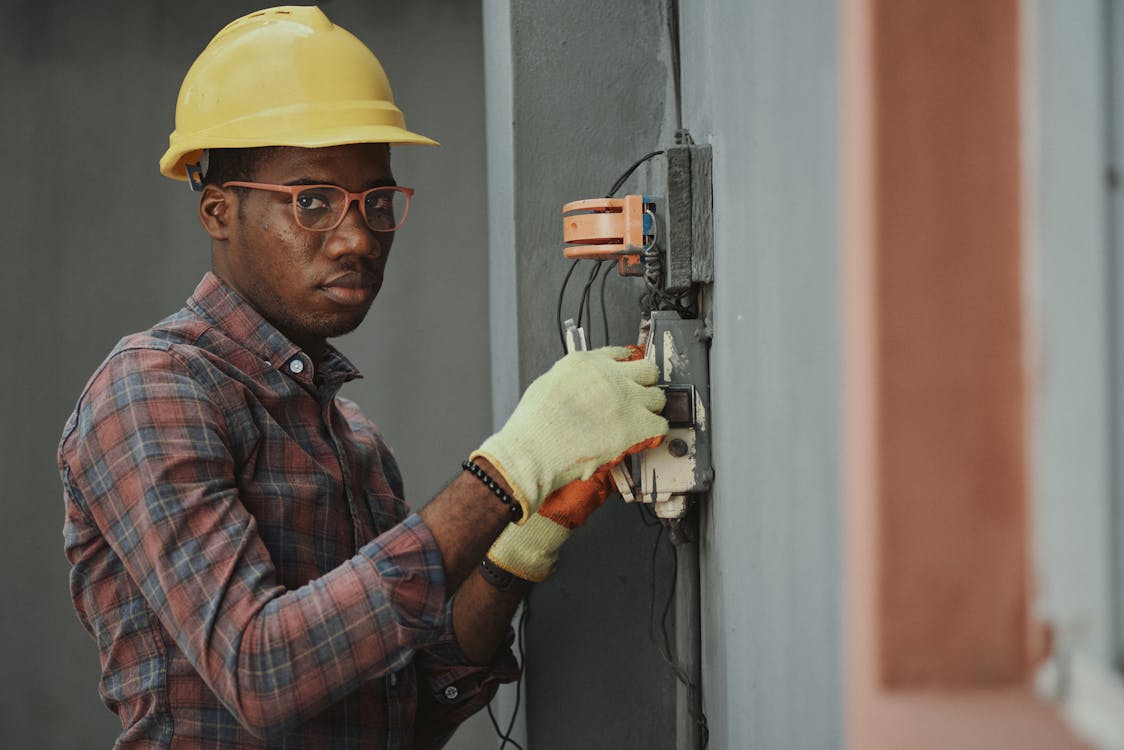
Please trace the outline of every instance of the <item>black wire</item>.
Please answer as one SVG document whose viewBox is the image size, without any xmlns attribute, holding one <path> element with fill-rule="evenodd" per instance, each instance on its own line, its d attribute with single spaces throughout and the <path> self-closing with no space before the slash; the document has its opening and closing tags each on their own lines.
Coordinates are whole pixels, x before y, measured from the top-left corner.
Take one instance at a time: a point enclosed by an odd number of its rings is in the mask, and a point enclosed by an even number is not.
<svg viewBox="0 0 1124 750">
<path fill-rule="evenodd" d="M 650 159 L 663 154 L 664 150 L 659 150 L 647 154 L 639 159 L 628 168 L 618 179 L 613 185 L 605 196 L 607 198 L 612 198 L 632 173 L 642 164 Z"/>
<path fill-rule="evenodd" d="M 511 712 L 511 720 L 507 724 L 508 738 L 515 727 L 515 720 L 519 713 L 519 700 L 522 694 L 518 688 L 523 685 L 523 678 L 524 670 L 522 666 L 526 659 L 524 655 L 527 651 L 526 643 L 527 639 L 527 621 L 531 619 L 531 591 L 527 591 L 527 596 L 523 600 L 523 614 L 519 614 L 519 683 L 515 688 L 515 711 Z"/>
<path fill-rule="evenodd" d="M 562 310 L 566 288 L 577 266 L 581 259 L 575 259 L 567 272 L 559 292 L 556 307 L 556 316 L 558 332 L 563 356 L 567 353 L 565 337 L 563 330 Z M 645 162 L 665 152 L 660 150 L 647 154 L 636 161 L 617 179 L 605 197 L 610 199 L 638 167 Z M 578 325 L 581 325 L 584 310 L 588 309 L 591 304 L 590 297 L 590 289 L 596 276 L 596 269 L 601 267 L 603 261 L 597 261 L 595 268 L 583 290 L 583 295 L 579 304 Z M 608 323 L 606 318 L 604 327 L 606 338 L 608 344 Z M 604 317 L 605 309 L 604 302 L 602 296 L 602 312 Z"/>
<path fill-rule="evenodd" d="M 672 574 L 668 593 L 660 619 L 662 639 L 663 658 L 673 669 L 679 675 L 681 668 L 673 659 L 667 619 L 674 601 L 677 587 L 678 555 L 678 549 L 675 544 L 670 544 L 672 556 Z"/>
<path fill-rule="evenodd" d="M 556 310 L 557 328 L 564 356 L 567 352 L 565 337 L 563 330 L 562 311 L 563 300 L 564 294 L 570 279 L 581 259 L 576 259 L 572 263 L 565 277 L 558 296 Z"/>
<path fill-rule="evenodd" d="M 587 281 L 586 287 L 583 291 L 583 295 L 585 302 L 585 312 L 589 328 L 592 329 L 593 323 L 592 305 L 593 297 L 592 287 L 596 280 L 599 272 L 604 264 L 604 260 L 598 260 Z M 591 340 L 592 333 L 590 330 L 589 336 Z"/>
<path fill-rule="evenodd" d="M 492 708 L 491 701 L 486 707 L 487 714 L 497 735 L 502 741 L 499 750 L 504 750 L 509 744 L 514 746 L 517 750 L 526 750 L 510 735 L 513 731 L 520 707 L 522 682 L 525 669 L 525 641 L 526 625 L 530 611 L 530 595 L 529 592 L 523 603 L 523 607 L 517 627 L 517 644 L 520 673 L 516 681 L 516 699 L 506 732 L 502 730 Z"/>
<path fill-rule="evenodd" d="M 659 520 L 647 505 L 646 503 L 638 502 L 636 504 L 643 525 L 649 527 L 662 526 Z"/>
<path fill-rule="evenodd" d="M 628 167 L 618 178 L 606 194 L 605 198 L 612 198 L 637 168 L 647 161 L 665 153 L 662 149 L 646 154 Z M 585 287 L 579 304 L 578 325 L 581 326 L 583 318 L 583 310 L 588 313 L 587 317 L 592 327 L 592 298 L 590 291 L 598 269 L 602 267 L 603 261 L 599 260 Z M 604 296 L 605 280 L 610 269 L 616 264 L 611 262 L 602 279 L 600 298 L 603 321 L 604 341 L 605 345 L 609 345 L 609 327 Z M 560 292 L 558 307 L 559 326 L 561 331 L 561 313 L 562 297 Z M 563 349 L 565 352 L 565 342 L 563 336 Z"/>
<path fill-rule="evenodd" d="M 683 129 L 682 120 L 681 72 L 680 55 L 679 21 L 678 4 L 677 0 L 667 0 L 666 11 L 666 17 L 670 51 L 671 55 L 674 100 L 675 106 L 676 135 L 677 143 L 681 141 Z"/>
<path fill-rule="evenodd" d="M 503 750 L 508 744 L 514 745 L 519 750 L 525 750 L 518 742 L 503 733 L 496 718 L 490 703 L 487 706 L 487 714 L 492 724 L 494 730 L 498 736 L 503 741 L 500 746 L 499 750 Z"/>
<path fill-rule="evenodd" d="M 653 631 L 655 608 L 658 548 L 663 537 L 663 524 L 657 535 L 653 548 L 651 560 L 651 577 L 649 615 L 649 635 L 651 640 L 656 643 L 665 662 L 671 669 L 674 675 L 688 690 L 688 713 L 698 726 L 702 741 L 701 748 L 705 750 L 709 741 L 709 729 L 706 714 L 696 709 L 698 688 L 691 677 L 672 655 L 667 619 L 675 598 L 678 566 L 678 550 L 674 544 L 670 545 L 672 553 L 673 569 L 669 591 L 660 617 L 661 631 L 661 638 L 658 642 Z"/>
<path fill-rule="evenodd" d="M 589 303 L 591 288 L 595 281 L 603 261 L 596 260 L 592 269 L 583 288 L 582 294 L 580 298 L 576 320 L 578 328 L 582 327 L 585 314 Z"/>
<path fill-rule="evenodd" d="M 609 328 L 609 323 L 606 308 L 605 294 L 606 282 L 611 270 L 615 267 L 616 263 L 609 263 L 602 274 L 601 279 L 599 295 L 601 312 L 603 320 L 604 344 L 606 346 L 610 345 Z"/>
<path fill-rule="evenodd" d="M 663 524 L 657 524 L 658 527 L 652 548 L 650 564 L 651 565 L 650 586 L 650 594 L 648 620 L 649 639 L 653 642 L 656 642 L 654 627 L 655 621 L 655 606 L 657 591 L 657 565 L 658 553 L 664 529 Z"/>
</svg>

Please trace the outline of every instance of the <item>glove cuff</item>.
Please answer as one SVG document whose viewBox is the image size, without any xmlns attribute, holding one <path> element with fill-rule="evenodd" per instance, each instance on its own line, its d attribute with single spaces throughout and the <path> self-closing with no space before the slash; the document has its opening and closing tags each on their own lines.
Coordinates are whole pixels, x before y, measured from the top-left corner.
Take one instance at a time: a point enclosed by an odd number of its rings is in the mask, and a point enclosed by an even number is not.
<svg viewBox="0 0 1124 750">
<path fill-rule="evenodd" d="M 520 486 L 513 478 L 498 459 L 491 453 L 486 450 L 487 440 L 484 446 L 472 452 L 469 457 L 469 461 L 475 462 L 479 457 L 487 460 L 495 470 L 499 472 L 508 485 L 512 488 L 513 499 L 518 502 L 523 511 L 522 516 L 515 524 L 520 526 L 525 525 L 534 512 Z"/>
<path fill-rule="evenodd" d="M 536 583 L 545 580 L 552 571 L 557 560 L 559 549 L 569 536 L 571 530 L 540 514 L 534 514 L 521 527 L 510 523 L 489 550 L 488 557 L 495 565 L 519 577 Z"/>
</svg>

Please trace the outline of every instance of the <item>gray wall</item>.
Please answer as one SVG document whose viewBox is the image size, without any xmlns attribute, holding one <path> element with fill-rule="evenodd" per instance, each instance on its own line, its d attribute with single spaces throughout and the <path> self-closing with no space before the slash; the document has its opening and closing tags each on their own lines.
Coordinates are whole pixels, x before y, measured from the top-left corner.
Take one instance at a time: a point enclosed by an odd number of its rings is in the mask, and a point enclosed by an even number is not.
<svg viewBox="0 0 1124 750">
<path fill-rule="evenodd" d="M 167 143 L 179 84 L 192 60 L 224 23 L 267 3 L 233 2 L 151 3 L 0 2 L 0 76 L 5 92 L 0 141 L 7 176 L 0 191 L 5 225 L 0 305 L 3 359 L 11 364 L 12 382 L 0 396 L 0 475 L 8 489 L 0 522 L 0 565 L 7 594 L 0 615 L 0 748 L 106 748 L 117 724 L 95 695 L 98 671 L 96 651 L 71 610 L 61 536 L 62 509 L 54 456 L 60 428 L 88 375 L 120 336 L 147 326 L 180 306 L 208 265 L 208 247 L 187 188 L 159 176 L 156 163 Z M 398 179 L 418 189 L 409 224 L 396 241 L 386 284 L 365 326 L 337 343 L 367 376 L 345 390 L 382 426 L 404 466 L 408 496 L 416 507 L 456 473 L 459 460 L 478 444 L 490 426 L 482 37 L 479 5 L 448 0 L 377 4 L 357 1 L 324 4 L 330 17 L 371 45 L 385 65 L 410 126 L 443 142 L 440 150 L 400 147 L 393 157 Z M 458 739 L 457 747 L 491 746 L 484 718 Z"/>
<path fill-rule="evenodd" d="M 1026 1 L 1028 83 L 1024 110 L 1028 208 L 1024 227 L 1030 250 L 1027 266 L 1034 337 L 1032 341 L 1037 383 L 1033 451 L 1037 591 L 1036 615 L 1053 624 L 1062 654 L 1083 653 L 1108 667 L 1113 663 L 1111 545 L 1113 492 L 1119 492 L 1120 470 L 1113 434 L 1123 423 L 1124 412 L 1116 412 L 1116 426 L 1108 415 L 1122 406 L 1111 391 L 1121 369 L 1119 337 L 1120 293 L 1124 286 L 1124 263 L 1110 255 L 1108 202 L 1104 174 L 1109 161 L 1104 3 L 1082 2 L 1061 7 L 1044 0 Z"/>
<path fill-rule="evenodd" d="M 659 143 L 668 77 L 661 5 L 647 0 L 626 0 L 610 3 L 485 2 L 489 123 L 489 187 L 492 215 L 493 373 L 497 424 L 503 423 L 520 390 L 561 355 L 554 307 L 568 263 L 562 258 L 561 207 L 567 201 L 602 196 L 626 167 Z M 558 571 L 532 593 L 528 640 L 526 720 L 534 749 L 586 747 L 659 748 L 674 740 L 674 683 L 648 635 L 650 553 L 655 533 L 641 525 L 635 510 L 613 502 L 568 542 Z M 613 274 L 609 280 L 608 307 L 613 343 L 633 342 L 636 338 L 638 286 Z M 566 316 L 574 316 L 584 271 L 578 270 L 565 303 Z M 594 314 L 594 345 L 603 345 L 600 311 Z M 509 377 L 512 363 L 518 361 L 518 383 Z"/>
<path fill-rule="evenodd" d="M 840 433 L 838 7 L 830 0 L 791 3 L 784 0 L 684 0 L 682 7 L 684 121 L 697 140 L 713 143 L 715 239 L 714 338 L 711 352 L 716 480 L 702 548 L 704 697 L 711 713 L 712 748 L 825 748 L 842 746 L 841 502 Z"/>
<path fill-rule="evenodd" d="M 714 340 L 711 354 L 716 486 L 703 518 L 703 700 L 714 748 L 821 748 L 842 746 L 839 336 L 837 7 L 828 0 L 797 4 L 778 0 L 684 0 L 681 4 L 684 123 L 697 141 L 714 144 L 715 233 Z M 672 141 L 674 126 L 664 0 L 553 3 L 497 0 L 485 3 L 491 198 L 511 207 L 515 221 L 493 204 L 492 280 L 494 307 L 493 371 L 517 357 L 523 386 L 557 356 L 552 306 L 562 272 L 560 210 L 565 201 L 600 195 L 629 162 Z M 528 735 L 535 749 L 583 747 L 673 747 L 674 685 L 648 637 L 650 531 L 621 503 L 612 503 L 567 544 L 559 571 L 534 593 L 530 637 Z M 613 314 L 617 341 L 629 340 L 636 291 L 616 286 Z M 496 381 L 497 421 L 507 415 L 518 385 Z"/>
</svg>

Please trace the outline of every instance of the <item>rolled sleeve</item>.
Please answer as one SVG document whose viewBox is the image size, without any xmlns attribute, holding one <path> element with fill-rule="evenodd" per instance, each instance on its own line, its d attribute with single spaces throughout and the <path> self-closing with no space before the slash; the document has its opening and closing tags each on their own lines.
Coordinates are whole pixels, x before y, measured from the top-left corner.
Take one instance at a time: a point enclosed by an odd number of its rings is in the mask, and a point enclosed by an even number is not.
<svg viewBox="0 0 1124 750">
<path fill-rule="evenodd" d="M 453 630 L 453 600 L 447 606 L 444 631 L 439 639 L 415 654 L 415 665 L 419 680 L 418 732 L 417 747 L 440 747 L 463 721 L 483 708 L 493 699 L 500 685 L 513 682 L 519 678 L 521 670 L 511 647 L 514 641 L 514 630 L 509 628 L 503 644 L 489 664 L 481 665 L 471 663 L 460 648 Z"/>
</svg>

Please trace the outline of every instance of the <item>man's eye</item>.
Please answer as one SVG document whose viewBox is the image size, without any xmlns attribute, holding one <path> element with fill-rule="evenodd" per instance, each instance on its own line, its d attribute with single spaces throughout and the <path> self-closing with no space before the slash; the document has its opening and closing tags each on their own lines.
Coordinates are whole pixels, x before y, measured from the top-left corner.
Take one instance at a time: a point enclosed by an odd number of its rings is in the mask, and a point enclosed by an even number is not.
<svg viewBox="0 0 1124 750">
<path fill-rule="evenodd" d="M 397 191 L 376 191 L 368 195 L 366 201 L 367 210 L 370 212 L 386 213 L 393 214 L 395 209 L 395 199 L 397 195 Z"/>
<path fill-rule="evenodd" d="M 316 211 L 329 209 L 331 201 L 330 196 L 320 191 L 307 190 L 300 193 L 296 196 L 296 203 L 299 209 L 303 210 Z"/>
</svg>

